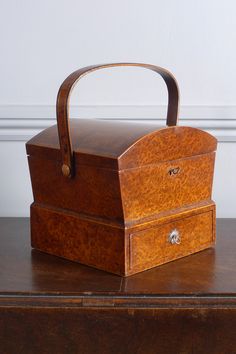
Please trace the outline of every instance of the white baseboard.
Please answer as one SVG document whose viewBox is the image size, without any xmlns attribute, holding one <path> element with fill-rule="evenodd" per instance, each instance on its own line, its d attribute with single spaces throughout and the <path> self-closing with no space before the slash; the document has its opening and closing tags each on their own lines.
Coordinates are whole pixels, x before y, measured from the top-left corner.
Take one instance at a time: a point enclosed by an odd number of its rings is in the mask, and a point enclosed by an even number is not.
<svg viewBox="0 0 236 354">
<path fill-rule="evenodd" d="M 49 105 L 0 105 L 0 141 L 23 141 L 27 140 L 42 130 L 56 123 L 55 116 L 55 106 Z M 179 122 L 178 125 L 186 125 L 206 130 L 214 135 L 222 142 L 236 142 L 236 106 L 213 106 L 187 105 L 181 106 Z M 97 106 L 88 105 L 74 106 L 70 108 L 70 115 L 73 117 L 106 119 L 125 120 L 134 120 L 143 121 L 147 124 L 154 121 L 161 125 L 165 124 L 166 106 L 160 105 L 95 105 Z"/>
</svg>

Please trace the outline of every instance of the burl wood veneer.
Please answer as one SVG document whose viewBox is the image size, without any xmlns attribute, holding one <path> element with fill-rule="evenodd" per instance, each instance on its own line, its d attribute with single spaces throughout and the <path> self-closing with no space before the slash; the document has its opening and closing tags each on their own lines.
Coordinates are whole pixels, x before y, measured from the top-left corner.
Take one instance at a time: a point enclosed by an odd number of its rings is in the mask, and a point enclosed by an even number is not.
<svg viewBox="0 0 236 354">
<path fill-rule="evenodd" d="M 236 354 L 236 256 L 236 219 L 222 219 L 217 221 L 217 244 L 215 248 L 211 248 L 188 257 L 125 278 L 43 253 L 29 247 L 29 220 L 17 218 L 0 218 L 0 354 L 160 354 Z"/>
<path fill-rule="evenodd" d="M 31 233 L 32 247 L 62 257 L 124 276 L 130 275 L 210 247 L 215 242 L 215 205 L 211 198 L 215 156 L 217 141 L 213 136 L 201 130 L 189 127 L 176 126 L 178 109 L 178 86 L 173 76 L 166 70 L 152 65 L 123 63 L 93 66 L 81 69 L 71 74 L 63 83 L 59 89 L 57 103 L 57 125 L 44 130 L 26 144 L 34 198 L 34 202 L 31 207 Z M 138 66 L 152 70 L 161 75 L 166 82 L 169 96 L 166 126 L 161 127 L 154 124 L 120 122 L 97 120 L 71 120 L 69 129 L 68 110 L 70 92 L 76 82 L 87 73 L 98 69 L 120 65 L 127 66 Z"/>
</svg>

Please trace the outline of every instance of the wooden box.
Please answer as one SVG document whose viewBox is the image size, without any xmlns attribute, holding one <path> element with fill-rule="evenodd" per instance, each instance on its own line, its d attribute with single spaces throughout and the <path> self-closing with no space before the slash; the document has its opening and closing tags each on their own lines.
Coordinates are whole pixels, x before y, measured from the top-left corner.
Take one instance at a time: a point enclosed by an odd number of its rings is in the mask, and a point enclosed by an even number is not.
<svg viewBox="0 0 236 354">
<path fill-rule="evenodd" d="M 93 66 L 81 69 L 73 73 L 64 81 L 59 90 L 57 102 L 57 125 L 50 127 L 33 138 L 26 144 L 34 199 L 31 209 L 31 235 L 32 247 L 45 252 L 124 276 L 130 275 L 213 246 L 215 239 L 215 205 L 211 198 L 215 156 L 217 142 L 215 138 L 206 132 L 190 127 L 176 126 L 178 109 L 178 86 L 172 74 L 162 68 L 145 64 L 122 63 Z M 75 83 L 84 75 L 95 70 L 114 66 L 138 66 L 152 70 L 161 75 L 166 82 L 169 96 L 166 127 L 152 124 L 83 119 L 74 120 L 68 121 L 69 94 Z"/>
</svg>

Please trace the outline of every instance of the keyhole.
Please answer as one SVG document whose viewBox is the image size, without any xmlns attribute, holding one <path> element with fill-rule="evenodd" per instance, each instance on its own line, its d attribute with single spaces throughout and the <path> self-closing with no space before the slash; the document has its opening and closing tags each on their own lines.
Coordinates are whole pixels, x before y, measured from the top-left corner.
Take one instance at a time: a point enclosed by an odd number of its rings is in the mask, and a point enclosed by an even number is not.
<svg viewBox="0 0 236 354">
<path fill-rule="evenodd" d="M 170 176 L 172 176 L 178 174 L 180 172 L 180 168 L 179 167 L 175 167 L 175 168 L 168 169 L 170 170 L 168 172 Z"/>
</svg>

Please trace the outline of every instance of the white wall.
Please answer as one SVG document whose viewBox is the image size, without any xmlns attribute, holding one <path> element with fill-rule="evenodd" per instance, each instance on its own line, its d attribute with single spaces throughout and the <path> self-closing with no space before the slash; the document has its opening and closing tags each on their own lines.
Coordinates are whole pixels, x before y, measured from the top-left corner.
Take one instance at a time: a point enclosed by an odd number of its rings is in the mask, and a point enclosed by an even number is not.
<svg viewBox="0 0 236 354">
<path fill-rule="evenodd" d="M 25 141 L 42 129 L 54 123 L 55 113 L 55 101 L 58 88 L 63 79 L 71 72 L 79 67 L 96 63 L 123 61 L 135 61 L 153 63 L 167 68 L 173 72 L 179 83 L 181 95 L 181 107 L 180 116 L 182 123 L 206 129 L 216 135 L 220 142 L 218 150 L 214 188 L 214 195 L 217 203 L 218 217 L 236 217 L 236 190 L 234 180 L 236 161 L 236 72 L 235 68 L 236 56 L 236 23 L 235 19 L 236 5 L 235 0 L 164 0 L 122 0 L 118 1 L 108 0 L 59 0 L 23 1 L 9 0 L 2 3 L 0 15 L 0 79 L 0 161 L 1 165 L 0 184 L 0 215 L 28 215 L 29 204 L 32 199 L 24 146 Z M 87 117 L 115 117 L 147 119 L 161 118 L 165 117 L 166 90 L 161 80 L 152 73 L 139 69 L 106 69 L 84 78 L 75 90 L 71 100 L 73 105 L 72 115 Z"/>
</svg>

